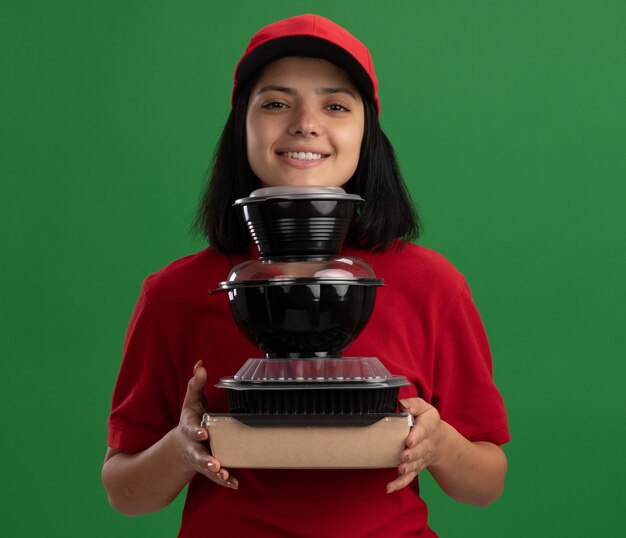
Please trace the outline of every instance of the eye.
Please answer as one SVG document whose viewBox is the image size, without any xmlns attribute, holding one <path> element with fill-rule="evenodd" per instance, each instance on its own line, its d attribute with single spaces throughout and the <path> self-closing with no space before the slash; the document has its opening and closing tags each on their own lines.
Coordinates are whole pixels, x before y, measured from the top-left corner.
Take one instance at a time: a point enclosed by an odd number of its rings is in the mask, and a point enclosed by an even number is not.
<svg viewBox="0 0 626 538">
<path fill-rule="evenodd" d="M 284 103 L 276 101 L 271 101 L 261 104 L 261 108 L 269 110 L 281 110 L 287 108 L 287 105 Z"/>
<path fill-rule="evenodd" d="M 327 106 L 327 109 L 331 111 L 332 112 L 350 112 L 349 108 L 345 105 L 340 103 L 334 103 Z"/>
</svg>

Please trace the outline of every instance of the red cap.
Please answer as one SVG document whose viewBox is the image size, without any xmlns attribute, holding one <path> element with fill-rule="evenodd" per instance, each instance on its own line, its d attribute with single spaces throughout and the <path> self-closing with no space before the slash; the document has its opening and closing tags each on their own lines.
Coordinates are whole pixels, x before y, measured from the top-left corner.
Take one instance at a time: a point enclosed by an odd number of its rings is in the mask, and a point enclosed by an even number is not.
<svg viewBox="0 0 626 538">
<path fill-rule="evenodd" d="M 231 103 L 233 103 L 238 87 L 256 73 L 265 65 L 277 59 L 287 56 L 301 56 L 325 59 L 341 67 L 351 76 L 358 87 L 368 96 L 373 99 L 380 116 L 380 104 L 378 96 L 378 84 L 369 50 L 356 38 L 346 30 L 328 19 L 314 14 L 305 14 L 272 23 L 258 31 L 252 38 L 235 69 Z"/>
</svg>

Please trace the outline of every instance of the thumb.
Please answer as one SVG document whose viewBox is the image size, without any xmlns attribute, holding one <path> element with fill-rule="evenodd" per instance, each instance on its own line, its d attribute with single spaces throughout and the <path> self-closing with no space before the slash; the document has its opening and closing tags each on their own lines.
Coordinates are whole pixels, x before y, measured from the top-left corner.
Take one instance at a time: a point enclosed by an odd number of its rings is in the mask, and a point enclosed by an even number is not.
<svg viewBox="0 0 626 538">
<path fill-rule="evenodd" d="M 400 400 L 399 399 L 398 406 L 401 411 L 409 412 L 415 416 L 418 415 L 426 410 L 430 407 L 423 399 L 419 398 L 408 398 Z"/>
<path fill-rule="evenodd" d="M 189 408 L 199 413 L 204 413 L 206 406 L 206 401 L 204 395 L 204 388 L 207 382 L 207 373 L 205 369 L 202 365 L 202 361 L 198 361 L 194 367 L 193 371 L 193 375 L 190 379 L 187 386 L 187 390 L 183 404 L 183 408 Z"/>
</svg>

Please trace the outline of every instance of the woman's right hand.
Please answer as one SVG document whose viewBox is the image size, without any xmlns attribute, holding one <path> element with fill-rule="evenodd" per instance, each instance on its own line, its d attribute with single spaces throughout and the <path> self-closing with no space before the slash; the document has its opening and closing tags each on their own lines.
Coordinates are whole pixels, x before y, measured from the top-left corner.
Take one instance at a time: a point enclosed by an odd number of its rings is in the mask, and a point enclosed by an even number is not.
<svg viewBox="0 0 626 538">
<path fill-rule="evenodd" d="M 207 477 L 217 484 L 233 489 L 238 489 L 238 480 L 230 475 L 227 469 L 221 467 L 220 462 L 209 453 L 206 444 L 209 438 L 209 432 L 201 423 L 204 414 L 207 410 L 207 404 L 203 390 L 207 381 L 207 373 L 200 360 L 194 367 L 193 375 L 188 383 L 186 395 L 183 404 L 177 434 L 177 438 L 182 456 L 186 466 Z"/>
</svg>

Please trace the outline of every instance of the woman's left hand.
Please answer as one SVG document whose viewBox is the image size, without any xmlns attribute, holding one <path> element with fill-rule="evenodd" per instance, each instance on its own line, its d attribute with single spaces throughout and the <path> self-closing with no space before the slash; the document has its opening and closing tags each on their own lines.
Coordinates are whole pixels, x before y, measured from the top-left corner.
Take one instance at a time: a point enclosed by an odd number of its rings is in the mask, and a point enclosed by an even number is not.
<svg viewBox="0 0 626 538">
<path fill-rule="evenodd" d="M 401 462 L 398 468 L 398 478 L 387 484 L 387 493 L 391 493 L 407 486 L 416 478 L 418 474 L 434 462 L 437 458 L 443 443 L 443 423 L 437 410 L 421 398 L 407 398 L 399 401 L 399 409 L 403 412 L 409 412 L 414 416 L 415 422 L 406 440 L 406 447 L 401 454 Z"/>
</svg>

